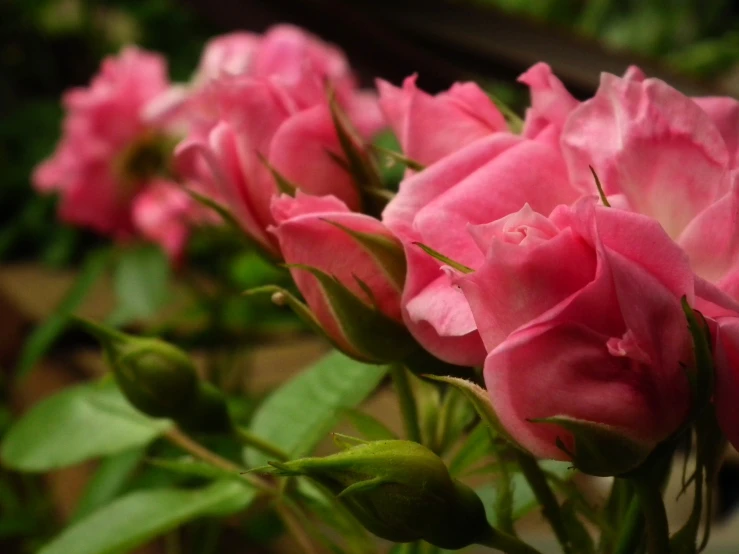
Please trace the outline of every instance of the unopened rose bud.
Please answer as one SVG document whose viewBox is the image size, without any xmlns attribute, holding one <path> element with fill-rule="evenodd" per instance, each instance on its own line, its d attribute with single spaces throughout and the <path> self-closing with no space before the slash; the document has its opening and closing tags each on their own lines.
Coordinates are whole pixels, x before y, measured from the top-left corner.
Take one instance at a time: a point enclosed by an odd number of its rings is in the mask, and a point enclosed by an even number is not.
<svg viewBox="0 0 739 554">
<path fill-rule="evenodd" d="M 408 441 L 390 440 L 362 443 L 325 458 L 308 458 L 282 463 L 274 463 L 271 472 L 281 475 L 303 475 L 311 478 L 331 490 L 365 527 L 379 537 L 396 542 L 409 542 L 423 540 L 441 548 L 458 549 L 480 541 L 491 533 L 482 502 L 470 488 L 452 478 L 442 460 L 430 450 L 420 444 Z"/>
<path fill-rule="evenodd" d="M 311 312 L 311 322 L 340 350 L 353 358 L 372 363 L 383 363 L 402 360 L 417 346 L 402 322 L 400 300 L 406 269 L 402 245 L 379 220 L 364 214 L 352 212 L 338 198 L 309 196 L 298 192 L 294 198 L 284 195 L 273 200 L 272 211 L 276 224 L 271 230 L 278 239 L 282 255 L 290 268 L 293 277 Z"/>
<path fill-rule="evenodd" d="M 194 364 L 185 352 L 174 346 L 158 339 L 132 336 L 90 321 L 78 319 L 80 325 L 99 340 L 119 387 L 130 403 L 140 411 L 152 417 L 172 419 L 187 430 L 205 432 L 228 432 L 231 424 L 224 398 L 216 388 L 199 380 Z"/>
</svg>

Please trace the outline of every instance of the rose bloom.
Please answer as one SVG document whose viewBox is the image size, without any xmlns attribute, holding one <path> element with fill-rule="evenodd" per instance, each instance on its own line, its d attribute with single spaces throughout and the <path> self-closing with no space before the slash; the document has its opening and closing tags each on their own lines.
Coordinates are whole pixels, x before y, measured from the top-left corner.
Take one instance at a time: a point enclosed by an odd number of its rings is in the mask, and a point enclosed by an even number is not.
<svg viewBox="0 0 739 554">
<path fill-rule="evenodd" d="M 119 56 L 106 58 L 88 87 L 72 89 L 63 96 L 66 112 L 62 138 L 54 154 L 37 167 L 33 175 L 34 186 L 41 192 L 57 192 L 60 197 L 59 213 L 62 221 L 86 227 L 122 240 L 138 234 L 160 243 L 172 257 L 178 257 L 184 245 L 186 234 L 184 216 L 168 223 L 168 231 L 147 225 L 147 212 L 161 209 L 182 213 L 186 196 L 167 175 L 169 152 L 172 141 L 168 127 L 150 123 L 144 115 L 147 105 L 169 88 L 164 58 L 156 54 L 130 47 L 123 50 Z M 171 206 L 161 206 L 162 196 L 173 201 Z M 150 200 L 151 193 L 160 199 L 155 203 Z M 156 191 L 149 191 L 154 184 Z"/>
<path fill-rule="evenodd" d="M 374 97 L 356 89 L 355 81 L 345 57 L 338 49 L 293 26 L 277 26 L 256 41 L 248 41 L 248 54 L 232 65 L 239 67 L 239 73 L 222 71 L 194 94 L 191 102 L 201 110 L 201 123 L 193 128 L 177 150 L 178 167 L 186 179 L 196 183 L 227 207 L 255 241 L 272 254 L 279 255 L 277 240 L 266 229 L 275 222 L 270 209 L 271 199 L 279 191 L 275 180 L 265 161 L 283 177 L 305 192 L 315 195 L 332 194 L 356 211 L 360 206 L 359 193 L 350 174 L 335 158 L 342 158 L 341 149 L 329 109 L 327 85 L 331 85 L 336 98 L 361 136 L 368 138 L 378 130 L 382 122 Z M 212 58 L 227 57 L 227 48 L 221 43 L 212 43 L 209 48 L 221 51 Z M 201 67 L 208 68 L 210 63 L 202 62 Z"/>
<path fill-rule="evenodd" d="M 471 227 L 470 232 L 486 259 L 476 272 L 455 277 L 469 303 L 488 353 L 483 372 L 492 404 L 503 426 L 514 439 L 537 456 L 569 460 L 567 452 L 576 450 L 568 429 L 536 420 L 557 417 L 600 426 L 634 443 L 645 454 L 678 429 L 688 415 L 692 396 L 684 366 L 692 364 L 691 340 L 681 306 L 681 297 L 694 301 L 694 277 L 687 257 L 654 219 L 632 212 L 595 205 L 595 198 L 584 198 L 573 206 L 558 206 L 549 217 L 534 212 L 529 206 L 489 224 Z M 559 437 L 567 450 L 556 445 Z"/>
<path fill-rule="evenodd" d="M 401 138 L 401 142 L 412 146 L 417 153 L 450 152 L 423 170 L 407 177 L 401 184 L 398 193 L 382 213 L 383 222 L 402 240 L 408 261 L 408 273 L 402 299 L 404 321 L 417 340 L 434 355 L 450 363 L 461 365 L 481 365 L 485 357 L 485 350 L 469 306 L 440 263 L 419 248 L 419 242 L 471 268 L 478 268 L 485 258 L 467 231 L 468 224 L 483 224 L 517 211 L 527 202 L 537 212 L 547 214 L 559 204 L 572 202 L 581 195 L 570 183 L 565 163 L 558 146 L 553 144 L 549 133 L 531 133 L 533 138 L 511 134 L 500 125 L 502 118 L 491 101 L 474 92 L 474 88 L 457 85 L 444 95 L 430 97 L 413 89 L 412 80 L 405 85 L 405 101 L 389 105 L 401 92 L 383 92 L 381 100 L 385 113 L 395 110 L 392 121 L 411 122 L 415 129 L 423 127 L 417 122 L 429 117 L 425 124 L 436 129 L 411 137 Z M 496 124 L 483 126 L 478 118 L 471 116 L 470 97 L 479 103 L 487 114 L 485 120 Z M 534 80 L 532 96 L 542 95 L 552 87 L 551 79 L 546 86 Z M 461 130 L 467 130 L 469 141 L 454 149 Z M 545 118 L 546 106 L 533 113 L 540 122 Z M 445 144 L 447 127 L 452 140 Z M 568 94 L 561 102 L 568 104 L 571 99 Z M 464 105 L 458 95 L 469 101 Z M 560 82 L 558 90 L 566 92 Z M 556 102 L 550 101 L 548 105 L 551 109 Z"/>
</svg>

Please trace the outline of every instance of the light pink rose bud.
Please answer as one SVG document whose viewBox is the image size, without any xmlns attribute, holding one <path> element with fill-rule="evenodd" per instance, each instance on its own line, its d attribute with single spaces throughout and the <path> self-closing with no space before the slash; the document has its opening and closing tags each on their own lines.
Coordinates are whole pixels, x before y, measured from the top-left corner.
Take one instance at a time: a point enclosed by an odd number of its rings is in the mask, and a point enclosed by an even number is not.
<svg viewBox="0 0 739 554">
<path fill-rule="evenodd" d="M 377 85 L 380 95 L 379 103 L 386 120 L 395 133 L 405 156 L 423 165 L 428 165 L 491 133 L 508 130 L 503 116 L 487 95 L 475 83 L 456 83 L 448 91 L 432 96 L 416 87 L 416 75 L 405 78 L 402 88 L 398 88 L 378 78 Z"/>
<path fill-rule="evenodd" d="M 488 353 L 483 371 L 491 403 L 503 427 L 518 443 L 539 457 L 570 460 L 587 472 L 605 475 L 622 473 L 638 465 L 655 446 L 676 431 L 687 419 L 691 405 L 691 393 L 685 367 L 692 365 L 692 343 L 681 304 L 683 295 L 691 305 L 695 301 L 693 272 L 684 253 L 653 219 L 634 213 L 595 205 L 589 197 L 571 207 L 559 206 L 547 218 L 527 207 L 495 222 L 470 229 L 477 244 L 486 251 L 486 260 L 476 272 L 454 277 L 468 301 Z M 611 456 L 611 450 L 623 449 L 620 456 Z"/>
<path fill-rule="evenodd" d="M 400 295 L 405 272 L 405 263 L 401 244 L 381 222 L 367 215 L 352 212 L 339 200 L 332 196 L 318 197 L 302 194 L 299 190 L 295 198 L 283 195 L 273 200 L 272 208 L 276 224 L 271 230 L 277 238 L 284 258 L 302 295 L 323 331 L 341 350 L 359 359 L 379 361 L 402 357 L 398 352 L 406 353 L 416 345 L 401 326 Z"/>
</svg>

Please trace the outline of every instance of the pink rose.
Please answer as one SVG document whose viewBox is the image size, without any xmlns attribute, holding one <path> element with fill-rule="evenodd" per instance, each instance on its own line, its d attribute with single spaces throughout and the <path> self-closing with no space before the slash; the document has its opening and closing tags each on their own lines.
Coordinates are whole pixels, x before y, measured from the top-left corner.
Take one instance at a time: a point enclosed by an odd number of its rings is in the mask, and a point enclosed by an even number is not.
<svg viewBox="0 0 739 554">
<path fill-rule="evenodd" d="M 241 74 L 222 73 L 218 78 L 211 79 L 190 101 L 195 111 L 200 113 L 200 119 L 177 149 L 178 167 L 185 178 L 195 183 L 224 204 L 233 212 L 246 232 L 267 250 L 278 256 L 276 240 L 266 229 L 274 223 L 270 208 L 271 198 L 279 192 L 275 179 L 264 163 L 263 158 L 285 178 L 306 192 L 316 195 L 332 194 L 354 209 L 359 209 L 359 195 L 352 177 L 335 158 L 343 155 L 328 105 L 326 83 L 335 87 L 337 98 L 360 133 L 367 138 L 378 130 L 381 118 L 374 98 L 353 89 L 353 78 L 342 54 L 333 47 L 294 27 L 279 25 L 262 37 Z"/>
<path fill-rule="evenodd" d="M 485 352 L 470 308 L 439 262 L 421 250 L 415 243 L 420 242 L 464 265 L 477 269 L 485 258 L 466 229 L 468 225 L 486 223 L 517 211 L 528 202 L 536 212 L 549 213 L 557 204 L 573 202 L 579 194 L 570 186 L 565 166 L 558 149 L 545 142 L 527 139 L 507 133 L 493 133 L 442 159 L 403 181 L 398 194 L 388 205 L 383 214 L 383 222 L 403 241 L 408 262 L 408 273 L 402 299 L 404 321 L 417 340 L 434 355 L 450 363 L 461 365 L 480 365 L 484 360 Z"/>
<path fill-rule="evenodd" d="M 526 84 L 529 88 L 531 96 L 531 107 L 527 109 L 524 123 L 523 136 L 530 138 L 537 138 L 550 137 L 554 143 L 558 140 L 565 123 L 571 111 L 580 104 L 566 89 L 562 83 L 553 73 L 548 64 L 540 62 L 530 68 L 518 78 L 519 82 Z"/>
<path fill-rule="evenodd" d="M 60 216 L 66 222 L 91 228 L 118 238 L 126 238 L 142 232 L 132 215 L 132 204 L 153 183 L 163 187 L 162 175 L 166 174 L 169 152 L 169 128 L 146 121 L 144 114 L 149 103 L 169 88 L 165 61 L 161 56 L 129 46 L 118 56 L 105 59 L 98 74 L 87 88 L 75 88 L 65 94 L 63 101 L 67 112 L 64 122 L 64 133 L 55 153 L 36 168 L 33 177 L 34 186 L 41 192 L 56 191 L 60 196 Z M 176 255 L 174 245 L 183 246 L 180 230 L 170 237 L 160 228 L 156 238 L 172 255 Z M 174 202 L 178 207 L 183 203 L 181 197 Z M 168 187 L 176 187 L 175 183 L 167 183 Z M 170 194 L 167 198 L 173 199 L 177 194 Z"/>
<path fill-rule="evenodd" d="M 417 88 L 415 75 L 405 79 L 402 88 L 398 88 L 378 78 L 377 85 L 380 95 L 379 103 L 386 120 L 396 135 L 404 154 L 411 159 L 423 165 L 428 165 L 453 152 L 462 148 L 478 139 L 496 132 L 508 130 L 506 122 L 498 109 L 483 91 L 475 83 L 456 83 L 448 91 L 432 96 Z"/>
<path fill-rule="evenodd" d="M 351 211 L 343 202 L 332 196 L 315 197 L 298 192 L 295 198 L 284 195 L 273 199 L 272 208 L 276 225 L 270 229 L 277 238 L 283 256 L 299 289 L 324 332 L 343 351 L 357 358 L 375 360 L 379 355 L 365 348 L 361 341 L 372 340 L 373 336 L 354 336 L 349 327 L 361 322 L 362 313 L 342 314 L 332 303 L 330 293 L 307 267 L 314 268 L 333 279 L 360 299 L 368 313 L 376 311 L 389 321 L 401 323 L 400 298 L 405 269 L 401 245 L 388 229 L 379 221 L 369 216 Z M 382 256 L 357 237 L 368 237 L 371 243 L 380 245 Z M 403 339 L 395 333 L 391 333 L 390 341 Z"/>
<path fill-rule="evenodd" d="M 177 184 L 164 180 L 154 180 L 132 200 L 132 219 L 139 233 L 145 238 L 160 245 L 172 260 L 177 262 L 184 251 L 189 235 L 194 213 L 194 208 L 191 197 Z"/>
<path fill-rule="evenodd" d="M 468 301 L 488 353 L 483 370 L 487 389 L 501 424 L 515 440 L 538 457 L 570 459 L 557 444 L 558 438 L 577 460 L 577 447 L 572 433 L 562 425 L 533 421 L 557 417 L 587 426 L 592 425 L 623 438 L 645 454 L 678 429 L 688 416 L 692 397 L 683 364 L 692 364 L 691 342 L 681 305 L 682 295 L 694 303 L 694 278 L 686 256 L 653 219 L 626 211 L 598 206 L 588 197 L 570 207 L 558 206 L 548 218 L 535 212 L 528 206 L 493 223 L 470 228 L 477 245 L 486 252 L 485 262 L 473 273 L 455 277 Z M 594 471 L 622 471 L 629 468 L 615 466 Z M 630 463 L 614 459 L 614 464 Z"/>
<path fill-rule="evenodd" d="M 623 79 L 604 73 L 598 93 L 572 112 L 566 124 L 562 138 L 563 149 L 574 185 L 584 192 L 594 193 L 589 164 L 595 169 L 607 194 L 619 195 L 625 207 L 656 219 L 689 256 L 694 272 L 716 285 L 739 300 L 739 241 L 735 240 L 739 230 L 737 172 L 738 102 L 730 99 L 689 99 L 660 80 L 635 77 Z"/>
</svg>

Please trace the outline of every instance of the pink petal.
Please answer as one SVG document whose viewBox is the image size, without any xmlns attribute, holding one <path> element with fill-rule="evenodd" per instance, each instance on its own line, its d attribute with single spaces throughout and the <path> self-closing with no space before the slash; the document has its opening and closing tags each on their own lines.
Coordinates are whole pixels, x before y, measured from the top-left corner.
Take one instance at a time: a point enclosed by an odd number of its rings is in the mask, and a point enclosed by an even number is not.
<svg viewBox="0 0 739 554">
<path fill-rule="evenodd" d="M 691 100 L 659 80 L 649 79 L 642 81 L 621 79 L 612 75 L 604 74 L 598 91 L 594 98 L 585 102 L 571 114 L 563 132 L 562 145 L 574 183 L 584 192 L 595 193 L 595 184 L 588 165 L 595 169 L 607 193 L 623 193 L 634 210 L 656 218 L 672 237 L 676 237 L 694 217 L 728 190 L 726 171 L 729 157 L 722 137 L 707 115 Z"/>
</svg>

